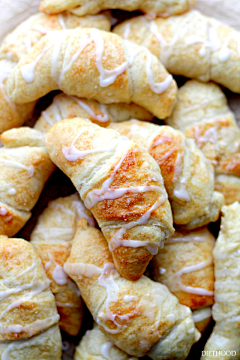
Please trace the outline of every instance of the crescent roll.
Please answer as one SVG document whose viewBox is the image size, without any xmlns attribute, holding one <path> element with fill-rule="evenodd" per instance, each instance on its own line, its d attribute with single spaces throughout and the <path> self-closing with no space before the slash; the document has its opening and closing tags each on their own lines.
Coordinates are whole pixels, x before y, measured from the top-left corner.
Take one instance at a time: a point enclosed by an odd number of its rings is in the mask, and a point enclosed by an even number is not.
<svg viewBox="0 0 240 360">
<path fill-rule="evenodd" d="M 212 252 L 215 244 L 215 239 L 206 227 L 201 229 L 188 232 L 180 230 L 176 231 L 173 236 L 168 239 L 163 249 L 159 250 L 158 254 L 153 258 L 151 266 L 152 270 L 153 280 L 157 281 L 166 285 L 171 292 L 176 296 L 181 304 L 188 306 L 193 310 L 203 307 L 208 307 L 214 304 L 214 273 Z M 211 313 L 208 319 L 211 319 Z"/>
<path fill-rule="evenodd" d="M 216 179 L 215 189 L 223 193 L 225 197 L 226 205 L 240 199 L 240 194 L 239 190 L 240 182 L 240 131 L 236 121 L 235 116 L 228 106 L 227 100 L 222 90 L 217 85 L 212 83 L 204 84 L 194 80 L 190 80 L 180 88 L 178 96 L 178 102 L 171 117 L 166 120 L 167 124 L 182 130 L 188 138 L 192 138 L 205 155 L 215 167 Z"/>
<path fill-rule="evenodd" d="M 20 126 L 31 117 L 36 104 L 35 101 L 24 104 L 14 104 L 7 95 L 6 86 L 7 79 L 10 73 L 20 60 L 29 53 L 37 42 L 50 31 L 55 30 L 59 30 L 68 28 L 83 27 L 96 27 L 105 30 L 110 30 L 110 21 L 107 16 L 103 15 L 99 16 L 91 16 L 79 17 L 72 14 L 66 13 L 51 16 L 40 13 L 31 16 L 14 29 L 4 40 L 0 48 L 0 133 L 11 128 Z"/>
<path fill-rule="evenodd" d="M 73 30 L 53 31 L 40 40 L 29 54 L 19 62 L 18 66 L 13 70 L 8 79 L 8 96 L 17 103 L 26 103 L 37 99 L 53 90 L 62 90 L 65 94 L 96 100 L 104 104 L 119 103 L 128 103 L 133 102 L 141 106 L 159 118 L 165 118 L 171 114 L 175 101 L 177 89 L 175 82 L 156 57 L 151 54 L 147 49 L 123 40 L 115 34 L 95 29 L 78 29 Z"/>
<path fill-rule="evenodd" d="M 69 334 L 74 336 L 78 334 L 81 326 L 83 315 L 83 304 L 78 292 L 78 288 L 71 280 L 63 270 L 63 266 L 70 254 L 71 242 L 75 233 L 78 220 L 83 217 L 87 219 L 90 225 L 94 225 L 94 220 L 90 212 L 84 206 L 77 194 L 73 194 L 64 198 L 59 198 L 49 203 L 47 207 L 40 216 L 36 225 L 30 237 L 31 243 L 41 259 L 49 280 L 51 280 L 50 288 L 55 296 L 58 312 L 60 316 L 60 328 L 64 330 Z"/>
<path fill-rule="evenodd" d="M 0 167 L 1 165 L 0 180 L 0 234 L 11 236 L 15 235 L 25 224 L 31 216 L 31 211 L 38 199 L 46 182 L 54 170 L 55 167 L 48 155 L 45 145 L 42 132 L 26 127 L 6 131 L 1 135 L 0 139 L 4 146 L 0 148 Z"/>
<path fill-rule="evenodd" d="M 63 120 L 52 127 L 45 136 L 48 152 L 53 162 L 71 179 L 86 207 L 91 211 L 98 223 L 109 245 L 110 251 L 112 252 L 115 265 L 120 274 L 128 279 L 135 280 L 141 277 L 153 255 L 169 236 L 173 234 L 171 210 L 158 165 L 148 153 L 126 138 L 119 135 L 117 131 L 103 128 L 86 120 L 79 118 Z"/>
<path fill-rule="evenodd" d="M 115 360 L 138 360 L 138 358 L 129 355 L 118 348 L 114 345 L 102 331 L 100 331 L 99 326 L 95 324 L 93 329 L 87 331 L 81 340 L 79 344 L 75 349 L 74 360 L 104 360 L 108 359 Z"/>
<path fill-rule="evenodd" d="M 189 229 L 205 225 L 212 221 L 216 221 L 219 216 L 221 207 L 223 204 L 223 196 L 219 193 L 214 191 L 214 169 L 192 140 L 187 140 L 183 133 L 168 126 L 161 126 L 135 120 L 112 124 L 108 127 L 118 131 L 122 135 L 127 137 L 149 151 L 150 155 L 155 159 L 159 166 L 169 198 L 173 213 L 173 219 L 175 224 L 184 226 Z"/>
<path fill-rule="evenodd" d="M 236 358 L 238 358 L 240 347 L 240 335 L 239 320 L 240 316 L 239 299 L 240 288 L 239 284 L 240 280 L 240 232 L 239 228 L 240 216 L 240 204 L 237 202 L 222 208 L 223 215 L 221 223 L 221 229 L 213 252 L 215 269 L 215 303 L 212 308 L 213 318 L 216 323 L 212 333 L 204 348 L 205 356 L 201 359 L 212 359 L 209 353 L 213 351 L 225 351 L 224 359 L 232 359 L 235 357 L 230 353 L 235 351 Z M 218 359 L 224 358 L 219 355 Z"/>
<path fill-rule="evenodd" d="M 195 0 L 175 0 L 174 2 L 170 0 L 107 0 L 103 1 L 99 0 L 72 0 L 67 2 L 63 0 L 41 0 L 39 10 L 44 12 L 48 14 L 52 14 L 61 13 L 62 11 L 69 10 L 75 14 L 79 15 L 92 14 L 96 14 L 103 10 L 112 9 L 118 9 L 130 11 L 139 10 L 145 13 L 149 13 L 160 16 L 168 16 L 172 14 L 178 14 L 187 11 L 192 8 L 195 4 Z"/>
<path fill-rule="evenodd" d="M 0 271 L 1 275 L 0 286 L 0 351 L 1 359 L 16 359 L 21 360 L 26 359 L 37 359 L 42 360 L 48 351 L 49 353 L 48 359 L 61 359 L 61 338 L 58 325 L 59 316 L 57 311 L 54 297 L 51 292 L 49 286 L 50 281 L 48 280 L 41 263 L 41 261 L 30 243 L 22 239 L 10 239 L 5 236 L 0 236 Z M 52 339 L 46 340 L 49 335 Z M 18 352 L 16 357 L 16 349 Z M 37 357 L 33 358 L 33 354 Z"/>
<path fill-rule="evenodd" d="M 199 339 L 199 332 L 195 329 L 190 309 L 180 304 L 175 296 L 170 293 L 166 286 L 154 282 L 143 275 L 136 283 L 122 278 L 115 269 L 110 251 L 104 238 L 99 230 L 88 226 L 86 219 L 81 219 L 72 245 L 71 254 L 64 266 L 65 271 L 79 286 L 83 298 L 100 329 L 110 340 L 122 350 L 133 356 L 140 357 L 147 354 L 150 358 L 158 360 L 169 359 L 185 359 L 193 343 Z"/>
<path fill-rule="evenodd" d="M 132 103 L 130 104 L 113 104 L 105 105 L 93 100 L 83 99 L 69 96 L 62 93 L 54 97 L 52 104 L 42 112 L 40 117 L 35 124 L 34 128 L 45 133 L 57 122 L 67 118 L 81 117 L 86 118 L 99 125 L 105 127 L 111 122 L 117 122 L 132 119 L 130 118 L 135 118 L 148 121 L 153 121 L 153 116 L 148 111 Z"/>
<path fill-rule="evenodd" d="M 160 59 L 170 73 L 200 80 L 200 81 L 207 82 L 211 80 L 224 86 L 236 93 L 240 93 L 240 75 L 236 70 L 240 65 L 240 37 L 237 31 L 213 18 L 208 17 L 195 10 L 193 10 L 185 14 L 177 16 L 173 16 L 166 19 L 160 18 L 149 20 L 143 16 L 139 16 L 125 21 L 114 28 L 114 32 L 126 39 L 147 47 L 150 51 Z"/>
</svg>

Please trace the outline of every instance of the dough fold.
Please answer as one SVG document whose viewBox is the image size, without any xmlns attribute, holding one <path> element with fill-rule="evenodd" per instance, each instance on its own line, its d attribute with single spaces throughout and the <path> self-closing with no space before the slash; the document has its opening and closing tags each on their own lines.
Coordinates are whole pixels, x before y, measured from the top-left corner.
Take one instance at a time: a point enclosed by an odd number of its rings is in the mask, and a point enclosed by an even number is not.
<svg viewBox="0 0 240 360">
<path fill-rule="evenodd" d="M 20 61 L 8 78 L 7 87 L 9 97 L 17 103 L 26 103 L 38 99 L 53 90 L 61 90 L 66 94 L 99 101 L 106 104 L 117 103 L 128 103 L 133 102 L 149 111 L 160 119 L 165 118 L 170 115 L 175 104 L 177 89 L 176 84 L 171 75 L 169 75 L 158 59 L 150 53 L 147 49 L 123 40 L 115 34 L 95 29 L 78 29 L 73 30 L 53 31 L 40 40 L 26 57 Z"/>
<path fill-rule="evenodd" d="M 124 351 L 133 356 L 140 357 L 146 355 L 155 360 L 178 359 L 185 359 L 193 343 L 199 339 L 199 334 L 194 325 L 190 309 L 180 304 L 175 296 L 170 293 L 166 286 L 152 281 L 143 275 L 136 283 L 121 277 L 114 267 L 112 257 L 105 240 L 99 230 L 88 226 L 85 219 L 79 221 L 78 228 L 73 243 L 71 254 L 64 266 L 65 271 L 72 277 L 79 287 L 83 298 L 99 327 L 114 344 Z"/>
<path fill-rule="evenodd" d="M 46 143 L 49 154 L 53 162 L 71 179 L 86 207 L 91 211 L 98 223 L 109 245 L 117 269 L 122 276 L 132 280 L 136 280 L 141 277 L 153 255 L 169 236 L 173 234 L 172 217 L 170 206 L 159 167 L 153 158 L 144 150 L 114 130 L 102 128 L 88 120 L 77 118 L 63 120 L 53 126 L 45 136 Z"/>
</svg>

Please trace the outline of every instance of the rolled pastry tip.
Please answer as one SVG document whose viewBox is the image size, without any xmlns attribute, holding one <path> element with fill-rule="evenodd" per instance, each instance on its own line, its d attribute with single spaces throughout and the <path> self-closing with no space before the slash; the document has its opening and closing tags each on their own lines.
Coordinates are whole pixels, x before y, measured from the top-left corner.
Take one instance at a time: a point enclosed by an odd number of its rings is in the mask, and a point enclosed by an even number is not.
<svg viewBox="0 0 240 360">
<path fill-rule="evenodd" d="M 184 132 L 187 137 L 193 139 L 198 146 L 215 167 L 216 177 L 215 189 L 224 194 L 226 204 L 230 204 L 239 200 L 239 195 L 240 163 L 240 131 L 238 127 L 234 113 L 230 109 L 226 97 L 220 87 L 212 83 L 204 84 L 194 80 L 191 80 L 181 87 L 178 94 L 178 103 L 172 115 L 166 121 L 168 124 L 180 129 Z"/>
<path fill-rule="evenodd" d="M 118 9 L 130 11 L 139 10 L 152 16 L 162 16 L 166 17 L 175 14 L 179 14 L 190 10 L 195 4 L 195 0 L 180 0 L 174 1 L 174 3 L 170 0 L 150 0 L 137 0 L 133 1 L 125 0 L 109 0 L 105 1 L 97 0 L 90 1 L 86 0 L 74 0 L 66 2 L 63 0 L 58 0 L 53 2 L 49 0 L 41 0 L 39 10 L 44 12 L 48 14 L 55 14 L 67 10 L 77 15 L 93 14 L 97 14 L 103 10 L 112 9 Z"/>
<path fill-rule="evenodd" d="M 212 308 L 210 307 L 203 307 L 193 311 L 193 318 L 195 325 L 199 332 L 204 333 L 208 327 L 212 319 Z"/>
<path fill-rule="evenodd" d="M 177 298 L 170 293 L 166 286 L 155 282 L 144 276 L 134 282 L 122 278 L 114 267 L 113 260 L 102 233 L 97 228 L 89 227 L 85 219 L 81 219 L 78 224 L 78 228 L 73 243 L 70 256 L 64 266 L 65 271 L 77 284 L 81 291 L 82 296 L 100 329 L 109 339 L 115 345 L 125 352 L 133 356 L 138 357 L 146 355 L 155 360 L 166 359 L 185 359 L 193 343 L 199 339 L 199 334 L 194 325 L 191 310 L 187 307 L 179 304 Z M 170 342 L 175 345 L 169 347 Z"/>
<path fill-rule="evenodd" d="M 160 18 L 149 20 L 144 16 L 138 16 L 124 22 L 116 26 L 113 31 L 125 39 L 127 39 L 139 45 L 145 46 L 156 56 L 160 59 L 170 73 L 196 79 L 203 82 L 213 81 L 222 85 L 234 92 L 240 93 L 240 74 L 236 70 L 240 63 L 240 59 L 239 34 L 236 30 L 213 18 L 205 16 L 198 11 L 192 10 L 183 15 L 173 16 L 166 19 Z"/>
<path fill-rule="evenodd" d="M 108 126 L 112 122 L 118 122 L 132 119 L 133 118 L 139 119 L 147 121 L 152 121 L 154 118 L 152 114 L 135 104 L 113 104 L 105 105 L 93 100 L 79 98 L 67 95 L 62 93 L 54 97 L 52 104 L 42 112 L 34 127 L 36 129 L 43 132 L 47 132 L 54 124 L 64 119 L 77 117 L 86 118 L 100 126 L 104 127 Z"/>
<path fill-rule="evenodd" d="M 0 163 L 1 167 L 0 178 L 0 233 L 11 237 L 16 234 L 25 224 L 31 216 L 31 211 L 38 200 L 46 182 L 54 170 L 55 166 L 50 159 L 46 149 L 42 133 L 36 130 L 26 127 L 6 131 L 1 135 L 0 139 L 4 146 L 0 148 Z"/>
<path fill-rule="evenodd" d="M 83 360 L 87 359 L 96 360 L 104 360 L 108 359 L 117 360 L 138 360 L 138 358 L 129 355 L 118 348 L 114 345 L 104 333 L 100 330 L 98 325 L 95 323 L 93 329 L 87 331 L 81 340 L 79 344 L 75 349 L 74 360 Z"/>
<path fill-rule="evenodd" d="M 214 169 L 202 152 L 198 149 L 193 140 L 187 139 L 183 133 L 168 126 L 161 126 L 140 121 L 134 120 L 109 125 L 109 128 L 117 130 L 121 135 L 125 136 L 147 150 L 159 165 L 172 209 L 174 223 L 185 227 L 189 229 L 193 229 L 215 221 L 219 218 L 221 206 L 223 205 L 223 195 L 214 191 Z"/>
<path fill-rule="evenodd" d="M 68 277 L 63 268 L 63 266 L 70 254 L 71 245 L 76 229 L 77 222 L 81 218 L 86 218 L 90 225 L 94 226 L 95 222 L 89 210 L 86 209 L 76 193 L 69 196 L 51 201 L 48 206 L 39 217 L 36 225 L 30 237 L 30 241 L 36 251 L 40 257 L 47 275 L 50 281 L 50 288 L 55 297 L 58 311 L 60 318 L 59 324 L 61 329 L 73 336 L 77 335 L 81 327 L 83 315 L 83 303 L 78 289 L 74 282 Z"/>
<path fill-rule="evenodd" d="M 8 97 L 6 87 L 7 79 L 10 73 L 20 60 L 28 54 L 39 40 L 49 32 L 54 30 L 69 29 L 80 27 L 95 27 L 104 30 L 110 30 L 110 19 L 105 15 L 88 17 L 90 16 L 79 17 L 69 13 L 65 13 L 57 15 L 48 15 L 39 13 L 29 17 L 19 25 L 10 33 L 5 38 L 0 48 L 0 133 L 12 128 L 22 126 L 25 122 L 31 118 L 36 105 L 36 101 L 25 103 L 27 104 L 16 104 Z"/>
<path fill-rule="evenodd" d="M 147 49 L 123 40 L 115 34 L 97 29 L 83 29 L 79 28 L 71 30 L 52 31 L 39 41 L 28 55 L 18 63 L 17 67 L 13 70 L 8 79 L 7 91 L 11 100 L 17 103 L 26 103 L 38 99 L 53 90 L 60 90 L 69 95 L 87 98 L 106 104 L 119 103 L 135 103 L 149 111 L 158 118 L 163 119 L 170 115 L 175 104 L 177 90 L 176 83 L 157 58 L 150 53 Z"/>
<path fill-rule="evenodd" d="M 47 278 L 40 259 L 34 250 L 33 246 L 28 242 L 22 239 L 15 239 L 0 235 L 0 270 L 2 277 L 0 284 L 0 315 L 1 319 L 0 328 L 0 349 L 1 359 L 9 359 L 13 353 L 15 359 L 26 359 L 30 353 L 32 358 L 33 354 L 36 355 L 36 359 L 43 359 L 48 351 L 49 353 L 49 359 L 61 359 L 61 337 L 58 324 L 59 318 L 57 311 L 54 297 L 50 290 L 49 286 L 50 282 Z M 19 354 L 16 358 L 16 350 Z"/>
<path fill-rule="evenodd" d="M 240 233 L 239 231 L 240 211 L 240 204 L 237 202 L 222 208 L 221 229 L 213 252 L 214 262 L 215 284 L 215 303 L 212 309 L 213 318 L 215 321 L 215 326 L 211 335 L 206 344 L 203 352 L 206 356 L 201 358 L 211 359 L 210 354 L 215 351 L 226 354 L 225 358 L 230 360 L 239 354 L 240 349 L 239 336 L 239 305 L 238 301 L 239 295 L 239 288 L 238 284 L 239 280 Z"/>
<path fill-rule="evenodd" d="M 213 305 L 214 301 L 214 269 L 212 252 L 215 244 L 215 238 L 206 227 L 192 231 L 185 231 L 178 229 L 168 240 L 165 245 L 153 259 L 151 265 L 153 279 L 166 285 L 171 292 L 176 296 L 181 304 L 188 306 L 193 310 Z"/>
<path fill-rule="evenodd" d="M 54 125 L 45 136 L 47 146 L 51 159 L 72 181 L 85 205 L 92 213 L 100 226 L 112 252 L 115 265 L 117 269 L 122 276 L 132 280 L 137 280 L 144 272 L 148 263 L 164 242 L 173 232 L 171 210 L 158 165 L 152 157 L 143 149 L 114 130 L 102 128 L 86 119 L 76 118 L 64 120 Z"/>
</svg>

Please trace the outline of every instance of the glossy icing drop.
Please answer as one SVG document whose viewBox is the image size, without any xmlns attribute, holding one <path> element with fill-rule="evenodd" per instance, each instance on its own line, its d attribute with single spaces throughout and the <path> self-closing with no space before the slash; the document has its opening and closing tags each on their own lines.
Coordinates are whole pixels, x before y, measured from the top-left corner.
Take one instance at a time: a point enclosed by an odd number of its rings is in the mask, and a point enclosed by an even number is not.
<svg viewBox="0 0 240 360">
<path fill-rule="evenodd" d="M 113 345 L 113 343 L 111 342 L 108 342 L 104 343 L 101 347 L 101 354 L 108 360 L 112 360 L 112 358 L 110 356 L 110 350 Z"/>
<path fill-rule="evenodd" d="M 206 296 L 213 296 L 214 292 L 202 288 L 187 286 L 181 283 L 181 276 L 184 274 L 190 273 L 196 271 L 201 270 L 209 266 L 213 263 L 213 260 L 211 256 L 210 258 L 205 261 L 202 262 L 191 266 L 185 267 L 181 269 L 172 275 L 166 280 L 161 281 L 166 285 L 167 285 L 170 291 L 173 292 L 180 290 L 189 293 Z"/>
</svg>

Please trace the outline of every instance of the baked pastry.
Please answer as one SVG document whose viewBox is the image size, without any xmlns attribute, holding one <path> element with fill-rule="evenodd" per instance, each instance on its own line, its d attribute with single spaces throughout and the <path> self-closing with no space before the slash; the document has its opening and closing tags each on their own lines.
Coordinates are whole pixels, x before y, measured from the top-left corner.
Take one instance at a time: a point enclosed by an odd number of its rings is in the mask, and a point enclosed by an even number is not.
<svg viewBox="0 0 240 360">
<path fill-rule="evenodd" d="M 68 118 L 78 117 L 87 118 L 99 125 L 105 127 L 111 122 L 115 122 L 127 120 L 134 118 L 141 119 L 147 121 L 153 121 L 153 116 L 149 112 L 135 104 L 113 104 L 105 105 L 93 100 L 83 99 L 69 96 L 62 93 L 54 97 L 52 104 L 42 112 L 40 117 L 35 124 L 33 128 L 46 133 L 50 128 L 52 126 L 59 121 Z"/>
<path fill-rule="evenodd" d="M 216 323 L 212 333 L 204 348 L 205 355 L 202 359 L 212 359 L 211 355 L 212 351 L 217 351 L 225 353 L 224 359 L 233 359 L 240 350 L 239 307 L 239 286 L 240 274 L 239 270 L 240 244 L 240 233 L 239 229 L 240 215 L 240 204 L 237 202 L 222 208 L 223 215 L 221 223 L 221 229 L 213 252 L 215 269 L 215 303 L 212 309 L 213 317 Z M 218 356 L 219 359 L 224 357 Z M 231 354 L 235 351 L 235 355 Z"/>
<path fill-rule="evenodd" d="M 180 88 L 178 96 L 178 103 L 172 115 L 165 121 L 170 125 L 182 130 L 188 138 L 193 138 L 198 146 L 215 167 L 216 177 L 215 189 L 221 192 L 225 195 L 225 203 L 229 204 L 239 199 L 240 167 L 240 132 L 234 115 L 228 105 L 227 100 L 223 92 L 217 85 L 212 83 L 204 84 L 194 80 L 190 80 Z"/>
<path fill-rule="evenodd" d="M 64 266 L 65 271 L 76 282 L 80 289 L 83 298 L 99 327 L 115 345 L 132 356 L 140 357 L 147 354 L 150 358 L 158 360 L 165 359 L 185 359 L 193 343 L 199 339 L 199 332 L 195 329 L 190 309 L 180 304 L 175 296 L 170 293 L 166 286 L 154 282 L 143 275 L 136 283 L 122 278 L 116 270 L 114 266 L 112 257 L 102 233 L 97 228 L 89 227 L 85 219 L 81 219 L 78 224 L 78 228 L 73 243 L 70 256 Z"/>
<path fill-rule="evenodd" d="M 187 140 L 183 133 L 168 126 L 161 126 L 135 120 L 113 124 L 110 124 L 109 128 L 115 129 L 122 135 L 127 137 L 149 151 L 150 155 L 155 159 L 159 166 L 169 198 L 173 213 L 173 219 L 175 224 L 185 226 L 185 228 L 191 229 L 208 224 L 209 222 L 216 221 L 220 214 L 220 210 L 223 203 L 223 195 L 214 191 L 214 169 L 192 140 Z"/>
<path fill-rule="evenodd" d="M 212 308 L 210 307 L 203 307 L 193 311 L 193 315 L 192 315 L 196 328 L 202 333 L 204 333 L 206 330 L 211 321 L 212 317 Z"/>
<path fill-rule="evenodd" d="M 48 32 L 54 30 L 60 30 L 64 28 L 87 27 L 96 27 L 105 30 L 110 30 L 110 20 L 106 15 L 96 16 L 91 16 L 79 17 L 72 14 L 66 13 L 51 16 L 40 13 L 33 15 L 16 27 L 4 40 L 0 48 L 0 133 L 11 128 L 20 126 L 31 117 L 36 104 L 35 101 L 25 104 L 15 104 L 9 98 L 5 87 L 7 79 L 10 73 L 20 60 L 30 52 L 35 44 Z"/>
<path fill-rule="evenodd" d="M 1 291 L 0 304 L 0 355 L 2 360 L 7 359 L 15 359 L 19 360 L 28 359 L 32 360 L 37 359 L 41 360 L 49 353 L 48 359 L 61 359 L 61 338 L 58 325 L 59 316 L 57 312 L 54 296 L 52 294 L 49 287 L 49 281 L 46 276 L 40 260 L 30 243 L 22 239 L 10 239 L 5 236 L 0 236 L 0 273 L 2 274 L 0 284 Z M 46 341 L 50 335 L 51 339 Z"/>
<path fill-rule="evenodd" d="M 115 360 L 138 360 L 138 358 L 129 355 L 118 348 L 113 344 L 103 332 L 99 330 L 99 327 L 95 322 L 93 330 L 88 330 L 82 338 L 79 344 L 76 348 L 74 356 L 74 360 L 104 360 L 108 359 Z"/>
<path fill-rule="evenodd" d="M 31 216 L 31 211 L 38 199 L 46 182 L 55 168 L 48 155 L 45 145 L 42 133 L 36 130 L 27 127 L 9 130 L 3 133 L 0 137 L 1 141 L 5 147 L 0 147 L 0 163 L 1 167 L 0 178 L 0 234 L 11 236 L 15 235 L 25 224 Z"/>
<path fill-rule="evenodd" d="M 115 34 L 95 29 L 83 29 L 79 28 L 73 30 L 53 31 L 40 40 L 26 57 L 20 61 L 9 77 L 7 85 L 9 97 L 17 103 L 26 103 L 37 99 L 53 90 L 62 90 L 65 94 L 96 100 L 104 104 L 119 103 L 128 103 L 133 102 L 141 106 L 160 118 L 165 118 L 171 114 L 175 101 L 177 89 L 175 82 L 162 65 L 147 49 L 123 40 Z"/>
<path fill-rule="evenodd" d="M 80 218 L 84 217 L 89 221 L 90 225 L 94 225 L 94 220 L 89 211 L 84 206 L 77 194 L 73 194 L 64 198 L 59 198 L 50 202 L 48 206 L 39 217 L 36 225 L 30 237 L 31 243 L 41 259 L 49 280 L 51 279 L 50 288 L 55 296 L 58 312 L 60 316 L 60 328 L 64 330 L 69 334 L 74 336 L 78 334 L 81 326 L 83 315 L 83 303 L 76 285 L 71 280 L 63 270 L 63 266 L 70 254 L 71 242 L 74 236 L 76 230 L 77 222 Z"/>
<path fill-rule="evenodd" d="M 236 93 L 240 93 L 240 74 L 236 73 L 236 68 L 240 63 L 239 40 L 239 35 L 237 31 L 213 18 L 207 17 L 194 9 L 186 14 L 170 17 L 166 19 L 160 18 L 149 20 L 143 16 L 139 16 L 121 23 L 114 28 L 114 32 L 123 37 L 140 45 L 146 46 L 150 51 L 160 59 L 170 73 L 200 80 L 200 81 L 207 82 L 211 80 L 224 86 Z"/>
<path fill-rule="evenodd" d="M 108 243 L 113 256 L 115 266 L 122 276 L 132 280 L 136 280 L 141 277 L 153 255 L 157 253 L 158 249 L 173 232 L 171 210 L 158 165 L 147 152 L 114 130 L 102 128 L 86 119 L 76 118 L 63 120 L 52 127 L 45 136 L 46 145 L 51 159 L 72 181 L 85 205 L 92 213 L 97 221 Z"/>
<path fill-rule="evenodd" d="M 172 14 L 178 14 L 187 11 L 192 8 L 195 4 L 195 0 L 178 0 L 174 1 L 174 3 L 170 0 L 109 0 L 102 1 L 100 0 L 94 0 L 90 1 L 86 0 L 72 0 L 67 2 L 63 0 L 58 0 L 54 1 L 50 0 L 41 0 L 40 6 L 39 10 L 51 14 L 61 13 L 62 11 L 69 10 L 73 13 L 79 15 L 92 14 L 96 14 L 103 10 L 110 9 L 120 9 L 129 11 L 138 10 L 155 15 L 162 16 L 168 16 Z"/>
<path fill-rule="evenodd" d="M 214 301 L 214 271 L 212 253 L 215 243 L 215 239 L 206 227 L 193 231 L 189 232 L 178 229 L 168 240 L 165 244 L 164 248 L 159 250 L 158 254 L 154 257 L 151 264 L 153 280 L 157 281 L 166 285 L 171 292 L 176 296 L 181 304 L 188 306 L 193 310 L 213 305 Z M 208 318 L 209 322 L 211 318 L 211 312 Z"/>
</svg>

